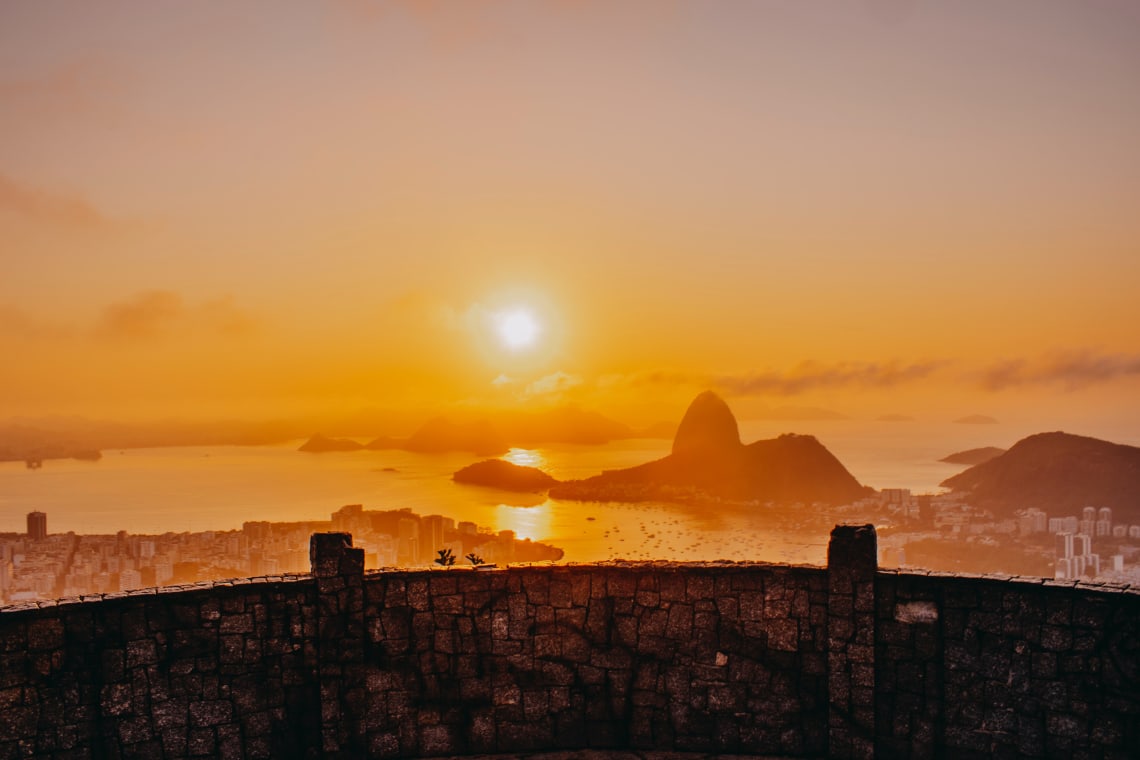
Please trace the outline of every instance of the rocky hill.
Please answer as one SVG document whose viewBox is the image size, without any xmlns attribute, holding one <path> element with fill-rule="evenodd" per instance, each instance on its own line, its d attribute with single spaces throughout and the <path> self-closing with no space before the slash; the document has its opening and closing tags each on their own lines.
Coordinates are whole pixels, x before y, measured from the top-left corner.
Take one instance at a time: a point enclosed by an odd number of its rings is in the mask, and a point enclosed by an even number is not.
<svg viewBox="0 0 1140 760">
<path fill-rule="evenodd" d="M 567 499 L 633 501 L 715 496 L 736 500 L 754 500 L 783 503 L 800 502 L 848 503 L 870 493 L 871 489 L 861 485 L 819 441 L 811 436 L 790 434 L 745 445 L 741 443 L 737 423 L 726 403 L 713 392 L 704 392 L 693 401 L 679 426 L 671 454 L 661 459 L 631 468 L 609 471 L 585 480 L 566 482 L 551 489 L 550 496 Z"/>
<path fill-rule="evenodd" d="M 469 452 L 483 456 L 495 456 L 503 454 L 513 447 L 528 447 L 553 443 L 568 443 L 590 445 L 637 437 L 637 433 L 627 426 L 595 412 L 585 411 L 573 405 L 539 412 L 506 412 L 495 414 L 493 418 L 457 422 L 441 417 L 428 420 L 408 438 L 378 437 L 364 446 L 371 450 L 400 449 L 424 453 Z"/>
<path fill-rule="evenodd" d="M 942 486 L 958 491 L 969 492 L 974 503 L 1000 514 L 1009 514 L 1020 508 L 1035 507 L 1055 516 L 1078 514 L 1084 506 L 1111 507 L 1116 521 L 1140 522 L 1140 448 L 1062 432 L 1051 432 L 1033 435 L 1018 442 L 1005 453 L 943 481 Z"/>
<path fill-rule="evenodd" d="M 363 445 L 350 439 L 342 439 L 332 438 L 319 434 L 314 434 L 303 444 L 299 447 L 298 451 L 310 453 L 318 453 L 352 451 L 363 449 Z"/>
</svg>

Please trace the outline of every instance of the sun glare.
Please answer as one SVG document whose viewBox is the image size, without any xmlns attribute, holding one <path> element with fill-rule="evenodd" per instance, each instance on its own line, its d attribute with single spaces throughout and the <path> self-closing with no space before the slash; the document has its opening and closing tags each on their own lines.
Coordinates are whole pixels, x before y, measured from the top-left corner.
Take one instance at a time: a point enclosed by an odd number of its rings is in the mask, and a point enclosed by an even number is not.
<svg viewBox="0 0 1140 760">
<path fill-rule="evenodd" d="M 532 347 L 536 342 L 541 332 L 541 326 L 530 311 L 520 308 L 501 311 L 495 316 L 495 327 L 500 341 L 508 350 L 519 351 Z"/>
<path fill-rule="evenodd" d="M 519 448 L 511 448 L 507 454 L 500 457 L 506 461 L 519 466 L 534 467 L 542 468 L 546 464 L 545 459 L 539 451 Z"/>
</svg>

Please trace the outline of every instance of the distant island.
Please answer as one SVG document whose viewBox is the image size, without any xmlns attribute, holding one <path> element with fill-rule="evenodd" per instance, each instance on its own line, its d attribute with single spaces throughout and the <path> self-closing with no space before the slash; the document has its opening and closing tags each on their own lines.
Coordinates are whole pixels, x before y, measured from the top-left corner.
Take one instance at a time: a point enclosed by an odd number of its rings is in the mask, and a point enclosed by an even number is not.
<svg viewBox="0 0 1140 760">
<path fill-rule="evenodd" d="M 707 497 L 754 502 L 844 504 L 872 494 L 874 490 L 860 484 L 814 436 L 788 434 L 746 445 L 741 442 L 737 422 L 727 404 L 715 393 L 707 391 L 697 396 L 688 408 L 678 428 L 671 454 L 661 459 L 627 469 L 607 471 L 588 479 L 565 482 L 551 488 L 550 495 L 556 498 L 595 501 L 699 500 Z"/>
<path fill-rule="evenodd" d="M 996 418 L 990 416 L 978 414 L 973 414 L 953 420 L 957 424 L 983 425 L 996 424 L 999 422 Z"/>
<path fill-rule="evenodd" d="M 1019 441 L 1006 452 L 943 481 L 941 486 L 969 494 L 972 502 L 1002 515 L 1011 515 L 1018 509 L 1034 507 L 1052 514 L 1076 514 L 1085 506 L 1112 507 L 1116 520 L 1140 523 L 1140 448 L 1062 432 L 1050 432 L 1033 435 Z"/>
<path fill-rule="evenodd" d="M 507 439 L 491 422 L 484 420 L 467 423 L 456 423 L 441 417 L 430 420 L 423 425 L 408 438 L 403 440 L 384 437 L 374 439 L 363 447 L 372 450 L 400 449 L 420 453 L 469 452 L 482 456 L 495 456 L 507 453 L 512 448 Z"/>
<path fill-rule="evenodd" d="M 559 482 L 547 473 L 537 468 L 517 465 L 500 459 L 492 459 L 476 463 L 463 468 L 453 474 L 453 480 L 458 483 L 490 487 L 511 491 L 530 492 L 545 491 Z"/>
<path fill-rule="evenodd" d="M 328 441 L 338 441 L 322 435 L 312 437 L 321 439 L 310 448 L 313 438 L 298 450 L 307 452 L 356 450 L 401 450 L 424 453 L 467 452 L 480 456 L 501 456 L 514 447 L 524 448 L 549 443 L 602 444 L 615 440 L 659 436 L 662 431 L 657 425 L 644 432 L 636 432 L 631 428 L 597 413 L 586 411 L 574 406 L 533 413 L 508 412 L 498 415 L 493 420 L 481 419 L 472 421 L 456 422 L 443 417 L 436 417 L 426 422 L 407 438 L 380 436 L 362 445 L 344 444 L 345 448 L 324 448 Z"/>
<path fill-rule="evenodd" d="M 359 450 L 365 447 L 361 443 L 348 439 L 340 439 L 330 438 L 320 434 L 315 434 L 297 449 L 300 451 L 314 453 L 349 451 Z"/>
<path fill-rule="evenodd" d="M 965 465 L 971 466 L 981 464 L 1004 454 L 1006 450 L 1001 448 L 989 446 L 961 451 L 949 455 L 938 460 L 945 463 Z"/>
<path fill-rule="evenodd" d="M 123 423 L 72 416 L 14 417 L 0 421 L 0 461 L 26 461 L 38 464 L 56 459 L 98 460 L 105 450 L 197 446 L 251 446 L 278 445 L 305 438 L 301 451 L 312 453 L 337 451 L 398 449 L 428 453 L 456 451 L 496 457 L 515 447 L 525 448 L 548 443 L 592 444 L 646 437 L 671 437 L 671 433 L 656 426 L 640 431 L 597 413 L 570 405 L 541 411 L 498 411 L 491 419 L 451 421 L 440 416 L 425 422 L 408 437 L 377 436 L 388 425 L 406 428 L 410 421 L 407 410 L 366 410 L 346 418 L 314 417 L 268 420 L 174 420 Z M 363 445 L 351 439 L 358 437 L 369 442 Z"/>
</svg>

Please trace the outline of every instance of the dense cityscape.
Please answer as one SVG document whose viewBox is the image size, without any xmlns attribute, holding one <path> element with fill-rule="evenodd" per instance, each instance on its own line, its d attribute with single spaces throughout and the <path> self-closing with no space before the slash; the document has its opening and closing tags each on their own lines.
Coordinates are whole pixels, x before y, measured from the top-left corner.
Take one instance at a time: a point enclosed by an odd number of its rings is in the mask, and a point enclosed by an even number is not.
<svg viewBox="0 0 1140 760">
<path fill-rule="evenodd" d="M 471 522 L 458 522 L 441 515 L 419 516 L 409 510 L 365 511 L 361 505 L 348 505 L 335 512 L 328 521 L 280 522 L 245 522 L 240 530 L 191 532 L 138 535 L 122 531 L 112 535 L 49 534 L 45 512 L 28 513 L 26 535 L 0 534 L 0 604 L 113 593 L 142 588 L 168 586 L 239 577 L 273 576 L 309 572 L 309 539 L 313 532 L 340 531 L 352 533 L 354 545 L 364 549 L 367 568 L 429 566 L 444 553 L 463 564 L 501 564 L 561 559 L 562 550 L 526 539 L 519 540 L 510 529 L 493 533 Z"/>
<path fill-rule="evenodd" d="M 560 560 L 563 550 L 546 544 L 518 539 L 511 530 L 498 531 L 439 515 L 420 516 L 408 509 L 381 511 L 365 510 L 362 505 L 348 505 L 334 512 L 328 521 L 274 522 L 245 522 L 240 530 L 186 532 L 143 535 L 120 531 L 112 536 L 48 532 L 48 515 L 37 510 L 28 514 L 26 534 L 0 534 L 0 604 L 103 594 L 240 577 L 275 576 L 309 571 L 309 536 L 315 532 L 334 530 L 352 533 L 355 545 L 365 549 L 366 568 L 433 566 L 442 552 L 467 565 Z M 1015 518 L 1001 519 L 972 506 L 963 494 L 914 494 L 908 489 L 882 489 L 876 495 L 820 515 L 827 522 L 871 520 L 879 525 L 880 564 L 889 567 L 912 567 L 959 572 L 993 572 L 1070 579 L 1140 582 L 1140 525 L 1113 522 L 1111 508 L 1086 506 L 1079 515 L 1050 515 L 1036 508 L 1023 509 Z"/>
</svg>

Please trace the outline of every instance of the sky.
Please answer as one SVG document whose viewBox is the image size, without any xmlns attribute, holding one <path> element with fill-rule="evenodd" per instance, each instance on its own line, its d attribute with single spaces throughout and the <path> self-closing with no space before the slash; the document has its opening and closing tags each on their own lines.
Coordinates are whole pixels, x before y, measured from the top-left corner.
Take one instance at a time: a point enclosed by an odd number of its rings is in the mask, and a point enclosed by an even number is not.
<svg viewBox="0 0 1140 760">
<path fill-rule="evenodd" d="M 671 419 L 702 388 L 717 388 L 744 418 L 820 408 L 866 421 L 893 414 L 931 420 L 979 414 L 1077 426 L 1085 419 L 1140 421 L 1140 7 L 1131 0 L 868 0 L 844 3 L 762 0 L 552 0 L 225 2 L 4 0 L 0 5 L 0 418 L 48 413 L 130 418 L 335 414 L 368 407 L 418 413 L 580 404 L 631 422 Z M 519 313 L 529 327 L 524 346 L 499 333 Z"/>
</svg>

